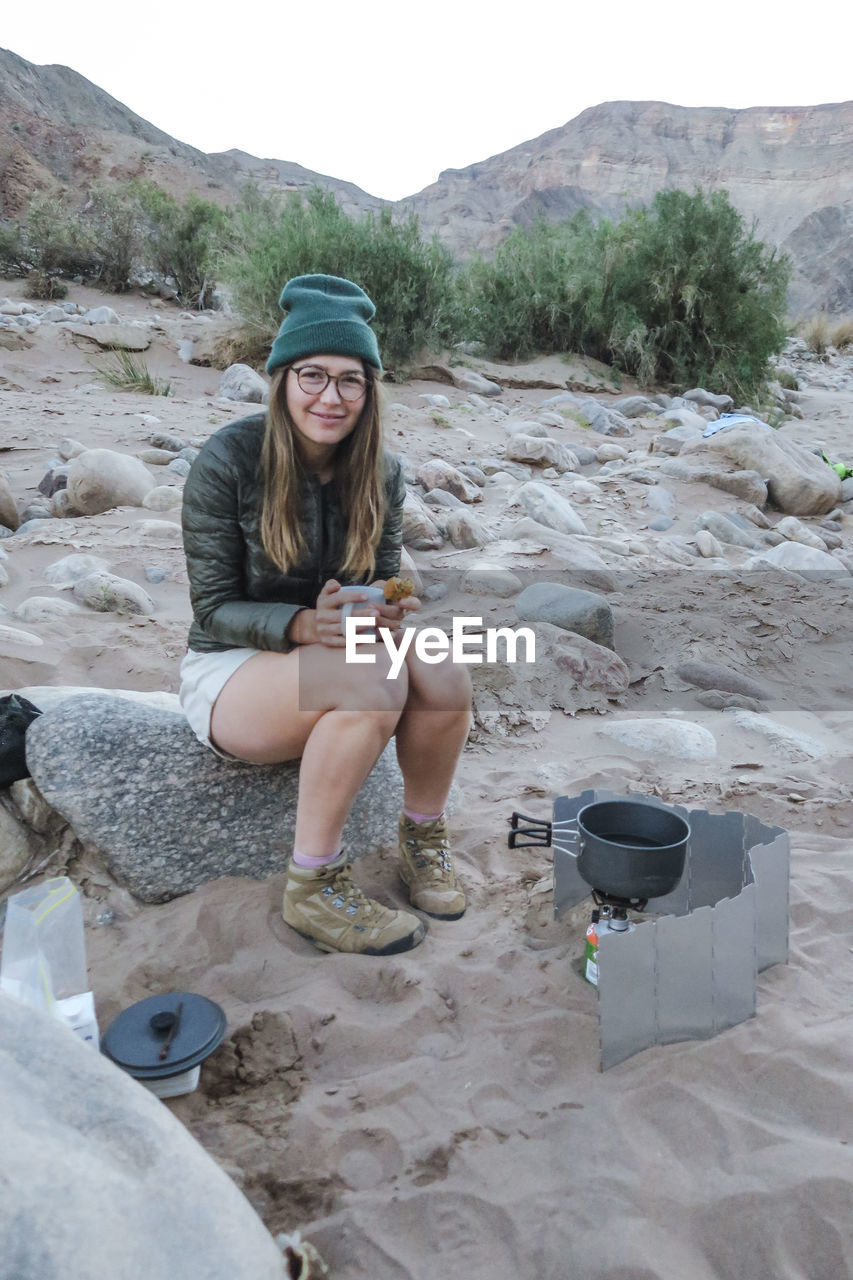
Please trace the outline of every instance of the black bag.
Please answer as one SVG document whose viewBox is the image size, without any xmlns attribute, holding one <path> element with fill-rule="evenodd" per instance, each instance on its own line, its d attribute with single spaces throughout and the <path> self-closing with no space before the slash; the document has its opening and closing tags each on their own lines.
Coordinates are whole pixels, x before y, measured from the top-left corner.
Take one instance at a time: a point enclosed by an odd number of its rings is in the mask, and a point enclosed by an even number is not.
<svg viewBox="0 0 853 1280">
<path fill-rule="evenodd" d="M 27 699 L 16 694 L 0 697 L 0 789 L 10 786 L 13 782 L 30 776 L 26 761 L 25 744 L 26 729 L 42 712 Z"/>
</svg>

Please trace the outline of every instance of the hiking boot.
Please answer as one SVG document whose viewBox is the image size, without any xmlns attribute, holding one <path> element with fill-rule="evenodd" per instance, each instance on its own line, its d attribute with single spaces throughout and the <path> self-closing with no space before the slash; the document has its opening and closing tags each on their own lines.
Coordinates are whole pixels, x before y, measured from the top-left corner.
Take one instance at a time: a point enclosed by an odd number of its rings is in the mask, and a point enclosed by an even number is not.
<svg viewBox="0 0 853 1280">
<path fill-rule="evenodd" d="M 402 813 L 399 824 L 400 876 L 409 889 L 409 903 L 436 919 L 452 920 L 460 918 L 466 909 L 465 895 L 456 878 L 451 859 L 446 822 L 443 816 L 419 825 Z"/>
<path fill-rule="evenodd" d="M 389 909 L 367 896 L 352 882 L 350 865 L 343 854 L 331 862 L 314 870 L 290 863 L 283 901 L 283 920 L 321 950 L 374 955 L 389 955 L 407 951 L 418 945 L 426 934 L 423 922 L 408 912 Z"/>
</svg>

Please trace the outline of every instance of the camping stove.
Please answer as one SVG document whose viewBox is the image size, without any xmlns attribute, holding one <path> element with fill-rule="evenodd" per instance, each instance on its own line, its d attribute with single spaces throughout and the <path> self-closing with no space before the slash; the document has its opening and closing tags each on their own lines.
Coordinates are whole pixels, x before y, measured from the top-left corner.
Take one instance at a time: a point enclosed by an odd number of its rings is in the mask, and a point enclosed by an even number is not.
<svg viewBox="0 0 853 1280">
<path fill-rule="evenodd" d="M 608 1068 L 651 1045 L 712 1036 L 755 1015 L 757 973 L 788 958 L 789 837 L 785 830 L 738 811 L 719 814 L 662 805 L 658 798 L 593 790 L 555 799 L 551 821 L 512 814 L 509 847 L 554 847 L 554 910 L 556 919 L 589 896 L 611 909 L 611 925 L 599 940 L 599 1013 L 602 1068 Z M 650 916 L 628 929 L 628 911 L 644 911 L 649 906 Z M 620 828 L 611 827 L 614 814 L 625 820 Z"/>
</svg>

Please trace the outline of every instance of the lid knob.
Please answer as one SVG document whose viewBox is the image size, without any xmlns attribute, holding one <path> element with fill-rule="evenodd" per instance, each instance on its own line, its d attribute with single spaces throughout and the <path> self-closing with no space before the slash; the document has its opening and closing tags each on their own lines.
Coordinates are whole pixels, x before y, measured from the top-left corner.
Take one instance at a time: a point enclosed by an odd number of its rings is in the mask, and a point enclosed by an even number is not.
<svg viewBox="0 0 853 1280">
<path fill-rule="evenodd" d="M 177 1019 L 177 1015 L 174 1011 L 162 1010 L 151 1016 L 149 1023 L 152 1030 L 158 1033 L 165 1033 L 172 1029 Z"/>
</svg>

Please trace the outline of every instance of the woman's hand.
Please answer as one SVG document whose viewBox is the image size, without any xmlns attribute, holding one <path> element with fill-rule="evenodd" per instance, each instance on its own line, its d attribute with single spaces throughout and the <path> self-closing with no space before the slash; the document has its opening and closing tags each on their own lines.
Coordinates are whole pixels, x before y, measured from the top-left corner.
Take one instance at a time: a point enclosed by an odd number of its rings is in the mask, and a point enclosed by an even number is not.
<svg viewBox="0 0 853 1280">
<path fill-rule="evenodd" d="M 366 593 L 357 593 L 357 588 L 348 588 L 343 599 L 341 595 L 341 585 L 337 580 L 331 579 L 325 583 L 318 597 L 315 610 L 311 611 L 314 615 L 313 630 L 316 636 L 316 641 L 330 647 L 345 647 L 346 641 L 342 625 L 341 609 L 346 604 L 353 604 L 352 616 L 379 618 L 380 606 L 372 602 L 368 602 Z M 359 637 L 363 640 L 368 633 L 361 631 Z"/>
</svg>

